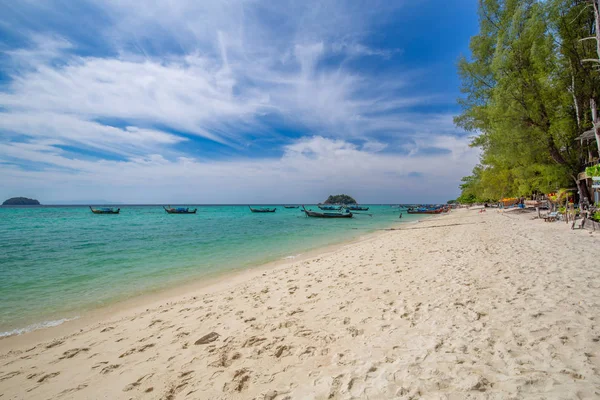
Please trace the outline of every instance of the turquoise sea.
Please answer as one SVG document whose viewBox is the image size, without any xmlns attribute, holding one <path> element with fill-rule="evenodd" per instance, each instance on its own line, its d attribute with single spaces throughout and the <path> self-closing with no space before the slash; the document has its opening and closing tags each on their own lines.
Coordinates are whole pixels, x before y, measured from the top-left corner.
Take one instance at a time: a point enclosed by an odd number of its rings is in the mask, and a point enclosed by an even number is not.
<svg viewBox="0 0 600 400">
<path fill-rule="evenodd" d="M 291 258 L 310 250 L 351 239 L 400 222 L 415 221 L 419 216 L 404 214 L 400 221 L 398 209 L 385 206 L 370 206 L 369 213 L 374 216 L 358 215 L 354 218 L 340 220 L 307 218 L 299 209 L 286 209 L 279 205 L 275 213 L 263 214 L 251 213 L 246 206 L 197 206 L 199 213 L 190 215 L 169 215 L 159 206 L 122 206 L 120 215 L 94 215 L 86 206 L 0 207 L 0 337 L 58 324 L 67 319 L 76 318 L 87 311 L 138 295 L 224 272 L 255 266 L 287 257 Z"/>
</svg>

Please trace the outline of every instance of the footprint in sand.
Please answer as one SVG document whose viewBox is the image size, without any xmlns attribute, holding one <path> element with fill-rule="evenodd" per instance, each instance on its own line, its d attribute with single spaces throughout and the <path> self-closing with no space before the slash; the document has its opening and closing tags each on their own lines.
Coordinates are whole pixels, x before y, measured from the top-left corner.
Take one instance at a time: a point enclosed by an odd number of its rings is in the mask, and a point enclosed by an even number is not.
<svg viewBox="0 0 600 400">
<path fill-rule="evenodd" d="M 342 385 L 342 380 L 344 376 L 344 374 L 342 374 L 335 377 L 334 378 L 331 385 L 328 398 L 330 399 L 335 398 L 339 391 Z"/>
<path fill-rule="evenodd" d="M 0 377 L 0 382 L 11 378 L 20 374 L 22 373 L 18 371 L 13 371 L 1 376 Z"/>
<path fill-rule="evenodd" d="M 120 367 L 120 364 L 113 364 L 105 367 L 99 372 L 102 374 L 107 374 Z"/>
<path fill-rule="evenodd" d="M 58 340 L 52 342 L 46 346 L 46 349 L 50 349 L 54 347 L 58 346 L 64 343 L 64 341 Z"/>
<path fill-rule="evenodd" d="M 257 345 L 261 343 L 267 339 L 263 337 L 261 337 L 253 336 L 246 340 L 242 346 L 243 348 L 248 347 L 252 347 Z"/>
<path fill-rule="evenodd" d="M 155 344 L 148 344 L 137 348 L 133 348 L 120 355 L 119 358 L 122 358 L 130 355 L 137 352 L 143 352 L 149 348 L 151 348 L 155 346 Z"/>
<path fill-rule="evenodd" d="M 180 374 L 179 377 L 181 380 L 180 382 L 171 386 L 165 395 L 163 399 L 170 400 L 174 399 L 176 394 L 180 392 L 187 386 L 189 382 L 192 378 L 193 371 L 187 371 Z M 149 388 L 144 392 L 151 392 L 154 388 Z M 188 395 L 194 392 L 195 391 L 190 391 Z"/>
<path fill-rule="evenodd" d="M 246 368 L 245 368 L 235 371 L 235 372 L 231 382 L 225 383 L 223 387 L 223 392 L 241 392 L 247 389 L 249 383 L 250 377 L 250 371 Z"/>
<path fill-rule="evenodd" d="M 136 381 L 131 383 L 124 387 L 123 391 L 126 392 L 126 391 L 130 391 L 134 389 L 140 385 L 143 381 L 148 379 L 152 377 L 154 374 L 152 373 L 144 375 L 141 377 Z"/>
<path fill-rule="evenodd" d="M 61 373 L 59 372 L 52 372 L 54 373 L 50 373 L 43 376 L 37 381 L 38 383 L 42 383 L 50 379 L 59 375 Z"/>
<path fill-rule="evenodd" d="M 91 349 L 87 348 L 73 348 L 75 349 L 71 349 L 64 352 L 62 357 L 59 357 L 59 360 L 65 359 L 69 359 L 74 357 L 80 353 L 83 352 L 87 352 Z"/>
<path fill-rule="evenodd" d="M 276 348 L 274 355 L 277 358 L 285 357 L 291 355 L 292 346 L 285 345 L 281 345 Z"/>
<path fill-rule="evenodd" d="M 152 321 L 151 322 L 148 326 L 148 328 L 150 328 L 159 323 L 163 322 L 162 320 L 158 319 Z"/>
<path fill-rule="evenodd" d="M 95 369 L 96 369 L 100 367 L 102 367 L 109 363 L 108 361 L 101 361 L 103 362 L 99 362 L 90 368 Z"/>
<path fill-rule="evenodd" d="M 77 387 L 64 390 L 58 394 L 59 397 L 67 394 L 79 391 L 86 388 L 89 385 L 85 384 L 81 384 L 77 386 Z"/>
</svg>

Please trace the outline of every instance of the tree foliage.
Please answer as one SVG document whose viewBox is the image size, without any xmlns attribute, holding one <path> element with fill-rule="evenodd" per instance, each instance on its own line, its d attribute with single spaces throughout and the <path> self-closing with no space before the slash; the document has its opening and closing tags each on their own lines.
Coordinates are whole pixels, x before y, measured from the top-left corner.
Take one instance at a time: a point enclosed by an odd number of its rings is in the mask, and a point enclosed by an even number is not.
<svg viewBox="0 0 600 400">
<path fill-rule="evenodd" d="M 3 205 L 40 205 L 39 201 L 34 199 L 31 199 L 23 197 L 16 197 L 5 200 L 2 204 Z"/>
<path fill-rule="evenodd" d="M 572 186 L 578 172 L 582 170 L 583 152 L 587 150 L 575 139 L 586 130 L 591 128 L 590 101 L 597 98 L 598 78 L 597 65 L 584 60 L 598 57 L 595 52 L 596 40 L 579 40 L 594 34 L 594 13 L 588 2 L 581 0 L 481 0 L 479 8 L 480 32 L 470 40 L 471 56 L 460 58 L 458 66 L 464 97 L 458 100 L 463 112 L 454 120 L 457 125 L 475 134 L 471 145 L 482 148 L 481 162 L 474 169 L 472 175 L 463 179 L 461 198 L 467 202 L 471 200 L 489 200 L 515 196 L 525 196 L 537 192 L 547 193 L 565 186 Z"/>
<path fill-rule="evenodd" d="M 330 195 L 324 204 L 357 204 L 356 200 L 350 196 L 345 194 L 341 194 L 339 195 Z"/>
</svg>

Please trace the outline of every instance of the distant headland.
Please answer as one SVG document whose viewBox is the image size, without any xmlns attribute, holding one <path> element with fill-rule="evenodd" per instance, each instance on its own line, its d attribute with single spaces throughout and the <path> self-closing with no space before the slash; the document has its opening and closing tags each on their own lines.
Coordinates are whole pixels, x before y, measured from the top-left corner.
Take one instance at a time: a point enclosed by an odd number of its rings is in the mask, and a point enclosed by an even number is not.
<svg viewBox="0 0 600 400">
<path fill-rule="evenodd" d="M 3 205 L 40 205 L 40 203 L 38 200 L 26 198 L 24 197 L 16 197 L 8 199 L 1 204 Z"/>
<path fill-rule="evenodd" d="M 326 201 L 325 200 L 324 204 L 342 204 L 346 205 L 351 204 L 357 204 L 356 200 L 350 196 L 345 194 L 342 194 L 338 195 L 330 195 Z"/>
</svg>

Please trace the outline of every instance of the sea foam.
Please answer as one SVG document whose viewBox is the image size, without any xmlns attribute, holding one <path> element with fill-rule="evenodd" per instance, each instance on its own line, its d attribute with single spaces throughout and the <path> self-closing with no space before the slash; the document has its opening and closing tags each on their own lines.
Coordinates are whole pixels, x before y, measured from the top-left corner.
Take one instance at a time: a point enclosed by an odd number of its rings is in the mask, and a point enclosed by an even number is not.
<svg viewBox="0 0 600 400">
<path fill-rule="evenodd" d="M 57 326 L 69 321 L 74 320 L 79 318 L 78 316 L 71 318 L 62 318 L 64 319 L 45 321 L 40 323 L 32 324 L 23 328 L 18 328 L 10 331 L 0 332 L 0 338 L 18 335 L 41 329 Z"/>
<path fill-rule="evenodd" d="M 300 254 L 292 255 L 284 257 L 283 256 L 284 261 L 286 259 L 294 259 L 300 256 L 301 254 L 302 256 L 301 252 Z"/>
</svg>

